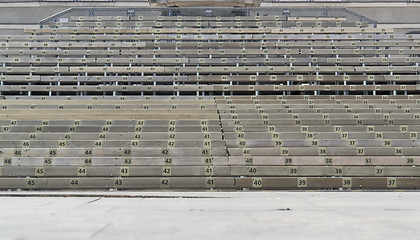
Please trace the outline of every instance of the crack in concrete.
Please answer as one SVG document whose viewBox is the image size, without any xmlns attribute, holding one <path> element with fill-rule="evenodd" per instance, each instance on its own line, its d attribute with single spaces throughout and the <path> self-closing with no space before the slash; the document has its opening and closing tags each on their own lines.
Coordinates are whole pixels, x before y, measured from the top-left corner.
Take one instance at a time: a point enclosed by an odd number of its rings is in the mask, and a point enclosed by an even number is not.
<svg viewBox="0 0 420 240">
<path fill-rule="evenodd" d="M 100 196 L 99 198 L 97 198 L 82 205 L 83 206 L 84 206 L 91 203 L 98 201 L 102 199 Z"/>
<path fill-rule="evenodd" d="M 95 237 L 95 235 L 99 234 L 101 232 L 111 225 L 112 224 L 108 223 L 106 225 L 99 229 L 89 236 L 89 238 L 91 238 Z"/>
</svg>

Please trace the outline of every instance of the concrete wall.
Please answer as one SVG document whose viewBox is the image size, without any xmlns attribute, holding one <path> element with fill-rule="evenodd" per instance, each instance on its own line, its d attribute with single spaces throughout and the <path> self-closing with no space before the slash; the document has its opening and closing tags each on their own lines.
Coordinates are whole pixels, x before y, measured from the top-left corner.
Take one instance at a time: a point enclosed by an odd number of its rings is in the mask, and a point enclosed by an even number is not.
<svg viewBox="0 0 420 240">
<path fill-rule="evenodd" d="M 45 18 L 53 14 L 64 10 L 69 7 L 43 7 L 27 8 L 23 8 L 19 7 L 19 8 L 8 7 L 6 8 L 0 8 L 0 24 L 6 24 L 10 23 L 21 24 L 32 24 L 39 23 L 40 20 Z"/>
<path fill-rule="evenodd" d="M 40 2 L 0 3 L 0 24 L 14 23 L 23 24 L 38 24 L 40 20 L 59 12 L 72 7 L 150 7 L 147 1 L 143 2 Z"/>
<path fill-rule="evenodd" d="M 386 8 L 383 7 L 379 8 L 348 8 L 367 17 L 374 19 L 380 23 L 420 23 L 420 7 L 409 7 L 405 8 L 401 7 Z"/>
</svg>

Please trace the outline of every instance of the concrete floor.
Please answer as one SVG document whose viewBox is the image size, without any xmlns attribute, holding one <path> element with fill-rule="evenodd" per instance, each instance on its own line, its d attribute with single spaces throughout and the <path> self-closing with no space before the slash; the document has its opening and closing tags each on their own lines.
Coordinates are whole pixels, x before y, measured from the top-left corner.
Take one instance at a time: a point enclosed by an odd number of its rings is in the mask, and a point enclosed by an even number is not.
<svg viewBox="0 0 420 240">
<path fill-rule="evenodd" d="M 197 192 L 73 192 L 0 192 L 0 239 L 215 239 L 406 239 L 420 239 L 420 192 Z M 59 196 L 69 194 L 70 197 Z"/>
</svg>

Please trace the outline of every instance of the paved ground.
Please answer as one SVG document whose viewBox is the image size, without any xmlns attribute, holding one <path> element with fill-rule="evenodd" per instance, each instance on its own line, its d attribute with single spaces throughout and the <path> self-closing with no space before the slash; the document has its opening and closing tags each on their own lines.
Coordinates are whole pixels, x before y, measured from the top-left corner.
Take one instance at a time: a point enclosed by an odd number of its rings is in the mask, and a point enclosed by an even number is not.
<svg viewBox="0 0 420 240">
<path fill-rule="evenodd" d="M 215 239 L 335 239 L 420 239 L 420 192 L 206 192 L 157 192 L 152 193 L 146 192 L 85 192 L 81 193 L 47 192 L 0 192 L 0 239 Z M 69 193 L 68 197 L 57 196 Z"/>
</svg>

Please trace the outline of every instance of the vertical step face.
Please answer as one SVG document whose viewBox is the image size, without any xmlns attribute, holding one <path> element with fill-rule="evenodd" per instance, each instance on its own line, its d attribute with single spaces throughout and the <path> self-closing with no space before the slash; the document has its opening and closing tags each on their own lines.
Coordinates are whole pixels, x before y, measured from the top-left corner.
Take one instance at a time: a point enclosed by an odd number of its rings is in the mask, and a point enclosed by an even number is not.
<svg viewBox="0 0 420 240">
<path fill-rule="evenodd" d="M 370 22 L 356 22 L 346 17 L 290 17 L 278 8 L 258 16 L 253 10 L 244 16 L 216 16 L 209 13 L 183 16 L 136 13 L 126 16 L 61 16 L 69 21 L 46 22 L 41 29 L 27 29 L 19 35 L 0 35 L 0 185 L 0 189 L 24 189 L 33 190 L 56 189 L 126 189 L 277 190 L 322 190 L 420 189 L 420 175 L 416 167 L 420 162 L 420 115 L 419 74 L 420 34 L 395 34 L 392 29 L 377 28 Z M 233 12 L 229 7 L 217 11 Z"/>
</svg>

